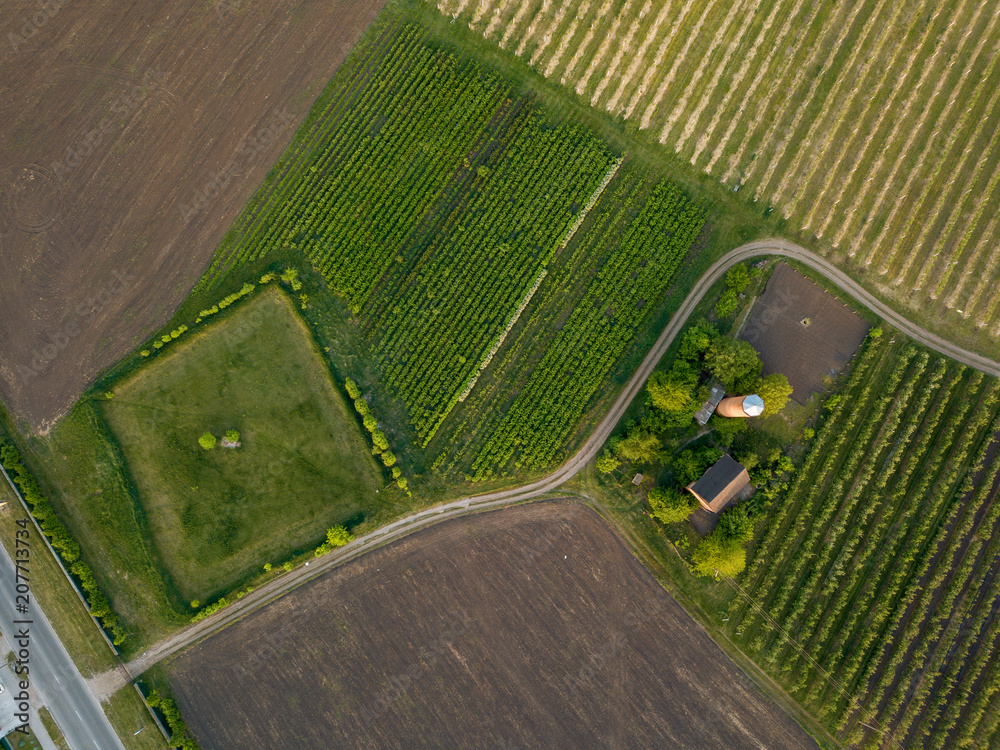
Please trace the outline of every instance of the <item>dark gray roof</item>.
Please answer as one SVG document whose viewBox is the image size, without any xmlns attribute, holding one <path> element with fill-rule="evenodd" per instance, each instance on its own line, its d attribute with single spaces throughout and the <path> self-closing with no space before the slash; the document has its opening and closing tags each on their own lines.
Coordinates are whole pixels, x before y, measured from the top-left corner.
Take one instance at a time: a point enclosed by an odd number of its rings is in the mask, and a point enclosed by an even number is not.
<svg viewBox="0 0 1000 750">
<path fill-rule="evenodd" d="M 693 492 L 714 508 L 726 504 L 749 480 L 745 468 L 728 454 L 724 454 L 705 474 L 690 487 Z"/>
</svg>

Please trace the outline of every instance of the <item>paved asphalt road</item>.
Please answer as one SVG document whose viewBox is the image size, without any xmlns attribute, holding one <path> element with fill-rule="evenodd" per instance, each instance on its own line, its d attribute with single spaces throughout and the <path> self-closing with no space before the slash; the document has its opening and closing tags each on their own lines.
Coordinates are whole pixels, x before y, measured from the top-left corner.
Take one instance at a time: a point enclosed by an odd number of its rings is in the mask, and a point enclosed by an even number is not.
<svg viewBox="0 0 1000 750">
<path fill-rule="evenodd" d="M 15 649 L 20 629 L 28 627 L 29 635 L 29 676 L 31 684 L 42 698 L 73 750 L 125 750 L 123 745 L 105 716 L 98 702 L 41 610 L 32 600 L 27 616 L 15 612 L 15 566 L 5 549 L 0 546 L 0 623 L 5 635 Z M 32 548 L 31 554 L 49 554 L 44 548 Z M 31 625 L 15 624 L 15 620 L 32 619 Z"/>
<path fill-rule="evenodd" d="M 464 498 L 413 514 L 372 532 L 337 551 L 270 582 L 219 613 L 172 635 L 129 663 L 127 667 L 131 674 L 138 675 L 153 665 L 311 579 L 375 547 L 434 523 L 476 511 L 495 508 L 528 500 L 552 491 L 570 479 L 595 457 L 613 431 L 624 412 L 706 293 L 735 264 L 758 256 L 780 256 L 796 260 L 816 270 L 836 284 L 847 294 L 876 312 L 879 316 L 917 341 L 957 360 L 995 376 L 1000 376 L 1000 363 L 965 350 L 915 325 L 887 306 L 823 258 L 793 243 L 779 239 L 767 239 L 749 243 L 730 251 L 711 266 L 699 279 L 605 416 L 579 451 L 550 475 L 526 485 Z M 91 686 L 99 696 L 123 685 L 121 671 L 93 678 Z"/>
</svg>

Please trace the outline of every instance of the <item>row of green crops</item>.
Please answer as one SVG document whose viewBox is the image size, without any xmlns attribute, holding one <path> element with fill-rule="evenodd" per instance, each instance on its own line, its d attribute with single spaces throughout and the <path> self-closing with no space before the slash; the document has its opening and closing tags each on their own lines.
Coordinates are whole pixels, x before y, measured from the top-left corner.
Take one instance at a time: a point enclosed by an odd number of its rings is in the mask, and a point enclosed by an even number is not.
<svg viewBox="0 0 1000 750">
<path fill-rule="evenodd" d="M 657 185 L 637 215 L 630 216 L 633 193 L 616 204 L 613 216 L 600 229 L 591 231 L 583 241 L 588 251 L 602 259 L 602 265 L 591 280 L 586 293 L 539 362 L 505 418 L 475 460 L 473 467 L 476 479 L 487 479 L 513 462 L 516 467 L 540 468 L 552 462 L 604 379 L 631 342 L 654 301 L 661 297 L 704 224 L 704 212 L 674 185 L 666 182 Z"/>
<path fill-rule="evenodd" d="M 1000 384 L 978 372 L 884 336 L 868 340 L 837 405 L 831 410 L 786 498 L 774 508 L 740 585 L 757 606 L 743 603 L 730 613 L 729 625 L 736 639 L 798 699 L 850 743 L 873 747 L 924 746 L 986 746 L 997 729 L 1000 627 L 996 614 L 1000 601 L 1000 502 L 996 502 Z"/>
</svg>

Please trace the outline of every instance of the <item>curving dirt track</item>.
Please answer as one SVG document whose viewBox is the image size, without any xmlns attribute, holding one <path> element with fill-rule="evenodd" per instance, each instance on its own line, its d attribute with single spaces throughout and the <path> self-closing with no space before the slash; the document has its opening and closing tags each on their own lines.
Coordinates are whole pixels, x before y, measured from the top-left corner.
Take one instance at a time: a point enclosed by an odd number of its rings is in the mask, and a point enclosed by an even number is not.
<svg viewBox="0 0 1000 750">
<path fill-rule="evenodd" d="M 238 620 L 326 572 L 377 547 L 447 519 L 527 501 L 551 492 L 573 477 L 597 455 L 630 404 L 705 294 L 734 264 L 759 256 L 772 255 L 794 259 L 818 271 L 836 283 L 847 294 L 875 311 L 884 319 L 924 345 L 992 375 L 1000 377 L 1000 364 L 951 344 L 911 323 L 878 300 L 826 260 L 799 246 L 781 239 L 765 239 L 740 246 L 718 259 L 699 279 L 605 416 L 579 450 L 554 472 L 538 480 L 521 486 L 463 498 L 415 513 L 376 530 L 325 556 L 309 567 L 301 567 L 260 587 L 251 594 L 214 615 L 173 634 L 134 659 L 122 669 L 113 670 L 90 679 L 91 687 L 97 696 L 107 696 L 126 684 L 132 675 L 140 674 L 159 662 Z"/>
<path fill-rule="evenodd" d="M 0 282 L 0 398 L 33 429 L 45 432 L 102 370 L 119 360 L 171 316 L 205 268 L 224 234 L 293 135 L 320 92 L 384 4 L 384 0 L 338 0 L 326 4 L 304 0 L 183 0 L 80 3 L 64 0 L 13 0 L 0 4 Z"/>
</svg>

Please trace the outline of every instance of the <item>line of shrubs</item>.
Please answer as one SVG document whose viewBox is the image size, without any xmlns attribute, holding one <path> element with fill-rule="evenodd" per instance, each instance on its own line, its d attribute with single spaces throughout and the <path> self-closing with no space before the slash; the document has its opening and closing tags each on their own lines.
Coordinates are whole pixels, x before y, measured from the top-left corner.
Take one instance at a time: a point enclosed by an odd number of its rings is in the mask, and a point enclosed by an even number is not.
<svg viewBox="0 0 1000 750">
<path fill-rule="evenodd" d="M 160 696 L 158 690 L 153 690 L 146 699 L 149 706 L 158 710 L 164 718 L 171 733 L 169 744 L 171 748 L 178 748 L 182 750 L 200 750 L 199 745 L 188 732 L 187 727 L 174 700 L 170 698 Z"/>
<path fill-rule="evenodd" d="M 363 422 L 364 427 L 370 434 L 373 446 L 372 453 L 379 456 L 386 467 L 390 469 L 391 475 L 397 485 L 401 490 L 409 495 L 407 478 L 402 477 L 402 469 L 397 465 L 397 457 L 389 449 L 389 443 L 385 435 L 378 427 L 378 422 L 355 382 L 348 377 L 345 381 L 345 388 Z"/>
<path fill-rule="evenodd" d="M 79 581 L 93 616 L 98 619 L 111 636 L 116 646 L 125 641 L 126 635 L 108 599 L 99 588 L 91 569 L 80 557 L 80 547 L 60 520 L 34 478 L 20 460 L 20 455 L 15 447 L 0 440 L 0 463 L 12 476 L 40 527 L 69 570 Z"/>
</svg>

